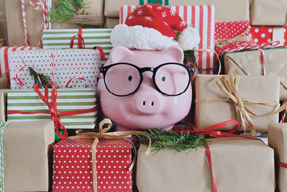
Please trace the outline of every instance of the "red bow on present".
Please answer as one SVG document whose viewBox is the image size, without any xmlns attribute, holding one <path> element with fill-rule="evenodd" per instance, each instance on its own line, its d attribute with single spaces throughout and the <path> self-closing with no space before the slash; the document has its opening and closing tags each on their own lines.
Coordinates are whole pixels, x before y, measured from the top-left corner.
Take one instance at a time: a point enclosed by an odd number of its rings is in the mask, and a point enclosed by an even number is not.
<svg viewBox="0 0 287 192">
<path fill-rule="evenodd" d="M 48 106 L 49 111 L 40 112 L 38 111 L 31 111 L 27 112 L 18 110 L 8 110 L 7 112 L 8 116 L 10 114 L 18 114 L 16 113 L 25 114 L 36 114 L 41 113 L 50 114 L 51 118 L 51 119 L 55 124 L 55 128 L 56 132 L 60 139 L 64 139 L 68 136 L 68 132 L 63 124 L 60 119 L 61 116 L 68 116 L 81 114 L 93 112 L 97 110 L 97 106 L 94 107 L 89 109 L 71 111 L 63 112 L 58 113 L 57 108 L 57 91 L 56 86 L 52 83 L 48 83 L 45 88 L 45 93 L 44 95 L 41 93 L 37 84 L 34 84 L 33 87 L 35 91 L 39 96 L 43 102 Z M 52 100 L 50 104 L 49 100 L 49 86 L 52 86 L 51 92 L 51 96 Z M 64 133 L 63 135 L 58 131 L 61 129 L 65 132 Z"/>
<path fill-rule="evenodd" d="M 178 126 L 174 126 L 175 132 L 178 133 L 201 134 L 204 135 L 208 135 L 211 137 L 217 138 L 224 137 L 236 137 L 252 139 L 257 139 L 257 138 L 249 136 L 245 136 L 233 134 L 233 133 L 237 131 L 239 127 L 239 125 L 238 121 L 234 120 L 229 120 L 211 126 L 203 129 L 202 130 L 198 130 L 195 126 L 190 123 L 184 122 L 178 123 L 180 124 L 184 124 L 189 126 L 193 129 L 192 130 L 184 128 Z M 204 146 L 206 150 L 206 154 L 208 162 L 211 172 L 212 176 L 213 188 L 212 192 L 217 192 L 217 186 L 216 181 L 214 176 L 212 167 L 211 154 L 209 145 Z M 228 125 L 235 125 L 234 128 L 226 132 L 218 131 L 217 129 L 221 128 Z"/>
</svg>

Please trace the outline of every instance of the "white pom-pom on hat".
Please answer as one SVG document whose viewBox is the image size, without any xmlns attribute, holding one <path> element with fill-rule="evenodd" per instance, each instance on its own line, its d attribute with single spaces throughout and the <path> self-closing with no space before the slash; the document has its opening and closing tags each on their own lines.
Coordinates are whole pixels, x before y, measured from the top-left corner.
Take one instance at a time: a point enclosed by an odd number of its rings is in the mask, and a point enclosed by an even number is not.
<svg viewBox="0 0 287 192">
<path fill-rule="evenodd" d="M 187 50 L 192 49 L 199 44 L 200 40 L 199 32 L 194 28 L 188 27 L 181 17 L 168 7 L 165 7 L 161 5 L 153 4 L 148 4 L 138 8 L 128 15 L 125 24 L 120 24 L 115 27 L 112 31 L 111 36 L 111 42 L 113 46 L 122 46 L 126 47 L 130 49 L 153 50 L 162 50 L 168 47 L 173 46 L 180 46 L 183 50 Z M 178 42 L 173 39 L 177 36 L 176 31 L 180 31 Z"/>
</svg>

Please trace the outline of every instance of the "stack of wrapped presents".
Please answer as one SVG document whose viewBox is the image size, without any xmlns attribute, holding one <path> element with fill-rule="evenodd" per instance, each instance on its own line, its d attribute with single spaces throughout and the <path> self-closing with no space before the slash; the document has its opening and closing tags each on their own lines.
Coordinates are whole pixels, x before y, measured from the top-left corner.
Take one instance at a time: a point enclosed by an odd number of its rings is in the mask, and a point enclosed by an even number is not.
<svg viewBox="0 0 287 192">
<path fill-rule="evenodd" d="M 254 0 L 0 0 L 0 191 L 13 192 L 19 191 L 40 192 L 218 192 L 287 192 L 287 122 L 287 61 L 287 0 Z"/>
</svg>

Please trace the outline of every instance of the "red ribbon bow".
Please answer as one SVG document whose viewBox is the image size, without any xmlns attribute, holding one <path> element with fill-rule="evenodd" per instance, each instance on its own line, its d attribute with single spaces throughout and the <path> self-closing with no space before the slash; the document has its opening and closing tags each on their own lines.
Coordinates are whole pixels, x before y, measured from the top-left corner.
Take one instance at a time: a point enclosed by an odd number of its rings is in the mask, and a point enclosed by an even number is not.
<svg viewBox="0 0 287 192">
<path fill-rule="evenodd" d="M 253 137 L 233 134 L 233 133 L 237 131 L 239 127 L 239 123 L 235 120 L 229 120 L 211 126 L 203 129 L 202 130 L 198 130 L 195 126 L 190 123 L 185 122 L 181 122 L 180 124 L 184 124 L 189 126 L 193 129 L 191 130 L 177 126 L 174 126 L 175 132 L 178 133 L 200 134 L 208 135 L 215 138 L 226 137 L 236 137 L 252 139 L 258 139 Z M 211 172 L 212 176 L 213 188 L 212 192 L 217 192 L 217 186 L 215 178 L 213 173 L 211 155 L 210 148 L 207 144 L 205 147 L 206 151 L 206 154 L 208 162 Z M 226 132 L 218 131 L 217 129 L 228 125 L 235 125 L 234 128 Z"/>
<path fill-rule="evenodd" d="M 81 114 L 93 112 L 97 110 L 96 106 L 92 108 L 88 109 L 72 111 L 62 112 L 58 113 L 57 108 L 57 91 L 56 86 L 52 83 L 48 83 L 45 88 L 45 91 L 44 95 L 41 93 L 37 84 L 34 84 L 33 87 L 35 91 L 39 96 L 43 102 L 48 106 L 49 111 L 40 112 L 38 111 L 31 111 L 27 112 L 18 110 L 8 110 L 7 112 L 8 116 L 10 114 L 18 114 L 16 113 L 25 114 L 36 114 L 41 113 L 50 114 L 51 118 L 51 119 L 55 124 L 55 128 L 56 132 L 60 139 L 65 139 L 68 135 L 68 133 L 65 127 L 62 123 L 60 119 L 61 116 L 68 116 Z M 52 100 L 50 104 L 49 100 L 49 86 L 52 86 L 51 92 L 51 96 Z M 58 131 L 61 129 L 65 132 L 64 133 L 63 135 Z"/>
</svg>

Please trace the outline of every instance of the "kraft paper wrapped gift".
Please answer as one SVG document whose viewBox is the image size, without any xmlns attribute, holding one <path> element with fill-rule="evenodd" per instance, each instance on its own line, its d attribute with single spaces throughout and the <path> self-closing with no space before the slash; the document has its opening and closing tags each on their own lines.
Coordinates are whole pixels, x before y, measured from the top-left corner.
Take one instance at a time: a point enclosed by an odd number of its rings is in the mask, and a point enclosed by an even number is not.
<svg viewBox="0 0 287 192">
<path fill-rule="evenodd" d="M 276 123 L 274 124 L 269 124 L 268 127 L 268 144 L 270 147 L 274 149 L 275 159 L 280 162 L 286 164 L 287 162 L 287 123 Z M 278 166 L 278 162 L 276 168 L 277 170 L 278 168 L 276 175 L 277 187 L 278 191 L 283 192 L 287 192 L 287 187 L 286 183 L 287 177 L 287 168 L 282 167 Z"/>
<path fill-rule="evenodd" d="M 230 21 L 249 20 L 249 1 L 247 0 L 169 0 L 169 5 L 171 6 L 188 5 L 208 5 L 212 4 L 215 5 L 216 12 L 215 21 L 216 22 Z M 110 17 L 119 17 L 119 13 L 121 6 L 126 5 L 139 5 L 139 0 L 105 0 L 105 16 Z M 145 0 L 145 4 L 147 1 Z"/>
<path fill-rule="evenodd" d="M 24 30 L 23 18 L 22 14 L 21 1 L 19 0 L 5 0 L 6 11 L 6 15 L 8 26 L 8 30 L 9 46 L 18 46 L 25 45 Z M 43 30 L 43 14 L 42 9 L 35 10 L 30 4 L 29 0 L 25 0 L 25 10 L 27 27 L 28 39 L 28 45 L 33 46 L 37 46 L 42 36 Z M 85 9 L 90 15 L 94 15 L 96 16 L 103 15 L 103 0 L 85 0 L 86 3 L 88 3 L 87 7 L 90 7 Z M 67 25 L 62 25 L 66 28 L 67 28 Z M 61 27 L 60 25 L 55 28 Z"/>
<path fill-rule="evenodd" d="M 109 28 L 113 28 L 117 25 L 119 24 L 119 17 L 107 17 L 106 20 L 106 27 Z"/>
<path fill-rule="evenodd" d="M 226 53 L 224 57 L 225 74 L 227 74 L 230 69 L 235 68 L 239 70 L 241 76 L 257 76 L 264 75 L 264 67 L 262 59 L 263 56 L 265 57 L 266 73 L 265 71 L 266 76 L 276 76 L 280 77 L 280 100 L 282 101 L 287 99 L 287 49 L 279 49 L 263 49 L 264 55 L 262 55 L 261 51 L 259 50 L 246 51 L 238 52 Z"/>
<path fill-rule="evenodd" d="M 217 184 L 217 191 L 222 192 L 274 192 L 275 188 L 274 157 L 274 151 L 260 140 L 236 138 L 217 138 L 211 140 L 210 149 L 213 173 Z M 168 149 L 163 150 L 154 155 L 145 156 L 145 151 L 148 147 L 141 144 L 138 153 L 137 165 L 136 182 L 139 191 L 144 192 L 156 192 L 160 191 L 169 192 L 212 192 L 212 176 L 206 155 L 205 147 L 198 147 L 196 151 L 194 148 L 191 152 L 178 152 L 174 150 Z"/>
<path fill-rule="evenodd" d="M 6 17 L 5 4 L 5 0 L 0 0 L 0 19 L 5 19 Z"/>
<path fill-rule="evenodd" d="M 49 191 L 49 182 L 50 178 L 49 173 L 49 158 L 52 151 L 52 147 L 54 143 L 54 121 L 42 121 L 41 123 L 37 122 L 13 122 L 4 127 L 5 122 L 0 122 L 1 132 L 1 148 L 3 160 L 1 162 L 1 172 L 4 171 L 1 175 L 1 191 L 27 191 L 32 192 L 45 191 Z"/>
<path fill-rule="evenodd" d="M 7 89 L 8 88 L 7 85 L 7 78 L 3 77 L 0 77 L 0 89 Z"/>
<path fill-rule="evenodd" d="M 251 25 L 278 26 L 287 26 L 286 20 L 287 8 L 287 1 L 285 0 L 277 0 L 273 1 L 267 0 L 253 0 L 252 4 L 251 5 L 250 13 Z"/>
<path fill-rule="evenodd" d="M 216 84 L 216 80 L 224 76 L 212 75 L 198 75 L 195 80 L 195 101 L 194 121 L 195 125 L 199 130 L 221 122 L 232 119 L 238 120 L 241 124 L 241 127 L 240 131 L 244 131 L 243 126 L 245 125 L 246 131 L 256 131 L 247 124 L 246 118 L 238 119 L 237 114 L 241 115 L 239 111 L 244 109 L 240 108 L 241 102 L 237 98 L 237 104 L 232 103 L 230 97 L 225 94 Z M 246 107 L 258 115 L 265 115 L 274 111 L 279 105 L 279 89 L 280 85 L 279 81 L 279 77 L 273 76 L 238 76 L 239 78 L 238 92 L 238 96 L 243 102 L 243 107 Z M 278 113 L 274 115 L 258 117 L 260 116 L 254 116 L 246 112 L 250 116 L 257 132 L 266 132 L 268 128 L 268 123 L 278 123 L 279 119 Z M 266 102 L 273 106 L 258 104 L 248 104 L 249 99 L 258 102 Z M 226 126 L 220 130 L 227 130 L 231 128 L 230 126 Z M 219 84 L 226 88 L 220 79 Z M 246 124 L 242 124 L 242 120 L 244 120 Z M 223 78 L 228 78 L 228 75 Z"/>
</svg>

